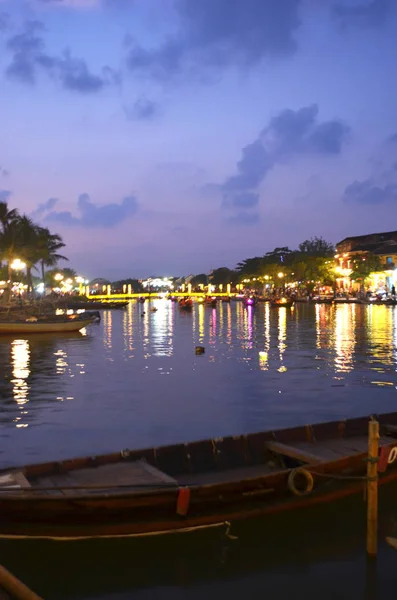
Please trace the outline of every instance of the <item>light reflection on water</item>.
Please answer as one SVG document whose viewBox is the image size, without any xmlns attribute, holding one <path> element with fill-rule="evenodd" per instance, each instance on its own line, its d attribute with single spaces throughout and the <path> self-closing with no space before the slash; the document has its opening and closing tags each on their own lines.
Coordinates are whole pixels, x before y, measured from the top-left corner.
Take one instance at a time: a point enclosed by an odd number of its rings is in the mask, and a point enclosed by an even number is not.
<svg viewBox="0 0 397 600">
<path fill-rule="evenodd" d="M 17 428 L 28 427 L 28 423 L 24 422 L 23 416 L 27 414 L 27 410 L 24 410 L 24 405 L 28 402 L 29 390 L 28 378 L 30 373 L 29 367 L 30 359 L 30 352 L 27 340 L 18 339 L 13 341 L 11 344 L 11 361 L 13 369 L 12 374 L 14 378 L 11 382 L 13 386 L 13 396 L 19 410 L 19 414 L 15 416 L 14 421 Z"/>
<path fill-rule="evenodd" d="M 125 310 L 103 311 L 101 323 L 87 328 L 84 334 L 32 336 L 27 339 L 0 338 L 0 365 L 2 377 L 0 388 L 1 459 L 4 463 L 28 461 L 31 454 L 35 459 L 110 451 L 116 448 L 160 444 L 218 435 L 231 434 L 397 409 L 397 310 L 391 307 L 348 305 L 321 305 L 274 309 L 267 304 L 244 308 L 241 303 L 219 304 L 216 309 L 197 303 L 192 313 L 179 311 L 178 305 L 165 300 L 142 304 L 131 303 Z M 198 356 L 194 350 L 197 345 L 205 346 L 206 354 Z"/>
</svg>

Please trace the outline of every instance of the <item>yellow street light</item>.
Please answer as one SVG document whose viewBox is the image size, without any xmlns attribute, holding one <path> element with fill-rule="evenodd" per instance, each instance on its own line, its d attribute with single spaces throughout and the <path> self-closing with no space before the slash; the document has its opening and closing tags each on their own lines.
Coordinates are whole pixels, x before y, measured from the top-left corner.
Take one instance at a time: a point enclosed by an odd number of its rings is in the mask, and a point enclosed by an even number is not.
<svg viewBox="0 0 397 600">
<path fill-rule="evenodd" d="M 60 273 L 58 273 L 54 275 L 55 282 L 56 281 L 60 281 L 64 279 L 64 276 Z"/>
<path fill-rule="evenodd" d="M 22 261 L 19 259 L 15 259 L 10 265 L 13 270 L 23 270 L 26 266 L 26 264 Z"/>
<path fill-rule="evenodd" d="M 265 280 L 269 280 L 269 276 L 267 275 L 264 276 Z"/>
<path fill-rule="evenodd" d="M 278 275 L 279 278 L 283 278 L 284 276 L 285 275 L 281 272 L 279 272 Z"/>
</svg>

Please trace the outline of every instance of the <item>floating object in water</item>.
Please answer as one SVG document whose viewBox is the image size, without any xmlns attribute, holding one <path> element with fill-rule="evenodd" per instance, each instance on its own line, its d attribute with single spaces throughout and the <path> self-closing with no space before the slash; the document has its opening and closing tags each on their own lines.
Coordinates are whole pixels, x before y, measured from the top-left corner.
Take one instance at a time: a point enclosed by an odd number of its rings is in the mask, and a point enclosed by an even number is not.
<svg viewBox="0 0 397 600">
<path fill-rule="evenodd" d="M 153 312 L 157 312 L 158 309 L 155 307 L 154 307 L 150 309 L 150 312 L 155 313 Z"/>
<path fill-rule="evenodd" d="M 250 306 L 255 306 L 256 302 L 256 300 L 254 297 L 250 296 L 248 297 L 244 297 L 243 300 L 243 304 L 245 307 Z"/>
<path fill-rule="evenodd" d="M 196 355 L 204 354 L 205 352 L 205 347 L 201 346 L 196 346 L 195 351 Z"/>
<path fill-rule="evenodd" d="M 141 314 L 141 318 L 142 317 L 146 314 L 144 310 Z"/>
</svg>

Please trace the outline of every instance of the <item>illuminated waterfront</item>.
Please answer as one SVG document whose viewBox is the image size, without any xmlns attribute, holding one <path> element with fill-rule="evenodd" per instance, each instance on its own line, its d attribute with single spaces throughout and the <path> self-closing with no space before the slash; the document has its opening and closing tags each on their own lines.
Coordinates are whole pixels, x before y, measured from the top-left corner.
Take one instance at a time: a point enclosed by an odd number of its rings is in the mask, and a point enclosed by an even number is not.
<svg viewBox="0 0 397 600">
<path fill-rule="evenodd" d="M 117 450 L 122 447 L 154 445 L 346 417 L 396 410 L 397 312 L 393 307 L 349 305 L 297 305 L 294 309 L 272 308 L 267 304 L 245 309 L 240 303 L 220 304 L 215 310 L 196 303 L 192 313 L 181 312 L 171 301 L 158 300 L 142 306 L 132 303 L 125 311 L 103 311 L 102 321 L 81 334 L 0 339 L 0 354 L 2 374 L 1 399 L 2 440 L 0 462 L 5 465 Z M 198 357 L 194 351 L 196 345 L 205 345 L 206 353 Z M 149 306 L 156 307 L 158 312 L 149 312 Z"/>
<path fill-rule="evenodd" d="M 219 304 L 216 310 L 196 303 L 191 313 L 179 310 L 177 305 L 164 299 L 143 306 L 132 303 L 125 311 L 103 311 L 101 323 L 88 329 L 83 335 L 41 335 L 29 338 L 0 338 L 1 398 L 1 436 L 0 459 L 2 466 L 151 445 L 265 429 L 397 409 L 397 310 L 391 307 L 350 305 L 298 305 L 293 309 L 271 308 L 267 303 L 245 309 L 241 303 Z M 220 532 L 204 532 L 201 537 L 177 536 L 132 540 L 68 543 L 0 541 L 3 563 L 45 597 L 68 599 L 97 598 L 103 600 L 142 598 L 170 599 L 183 592 L 183 598 L 218 598 L 220 594 L 232 598 L 257 594 L 259 589 L 287 600 L 305 580 L 309 572 L 312 585 L 305 596 L 317 599 L 320 586 L 323 598 L 362 598 L 365 591 L 372 600 L 376 584 L 385 599 L 393 595 L 392 575 L 396 552 L 385 546 L 384 536 L 395 533 L 395 487 L 384 491 L 380 514 L 380 549 L 377 579 L 365 560 L 365 502 L 351 501 L 246 524 L 232 524 L 232 532 L 239 539 L 231 542 Z M 206 347 L 205 355 L 195 355 L 196 344 Z M 67 563 L 69 578 L 63 578 Z"/>
</svg>

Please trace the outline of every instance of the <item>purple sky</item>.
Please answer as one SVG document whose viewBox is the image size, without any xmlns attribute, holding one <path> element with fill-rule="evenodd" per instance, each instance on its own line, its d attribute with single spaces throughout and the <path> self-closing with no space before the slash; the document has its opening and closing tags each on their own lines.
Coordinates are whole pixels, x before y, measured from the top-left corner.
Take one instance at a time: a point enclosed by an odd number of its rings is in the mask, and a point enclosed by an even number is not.
<svg viewBox="0 0 397 600">
<path fill-rule="evenodd" d="M 140 277 L 153 274 L 185 275 L 224 265 L 232 268 L 242 258 L 259 255 L 278 246 L 293 246 L 315 234 L 335 243 L 343 237 L 396 228 L 397 174 L 397 0 L 0 0 L 1 94 L 0 196 L 64 237 L 71 266 L 88 277 Z"/>
</svg>

